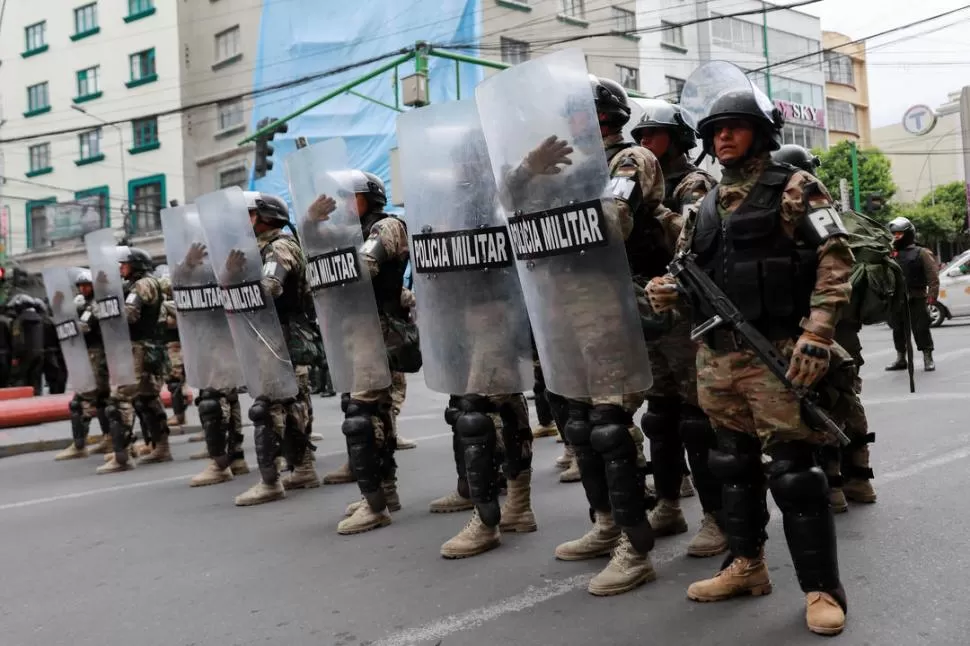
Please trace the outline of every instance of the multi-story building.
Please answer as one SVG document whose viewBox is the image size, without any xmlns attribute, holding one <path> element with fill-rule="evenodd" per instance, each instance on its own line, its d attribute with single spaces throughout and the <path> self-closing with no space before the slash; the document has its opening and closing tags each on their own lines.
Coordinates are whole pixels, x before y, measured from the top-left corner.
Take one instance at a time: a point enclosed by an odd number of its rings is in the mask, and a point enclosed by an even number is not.
<svg viewBox="0 0 970 646">
<path fill-rule="evenodd" d="M 250 147 L 236 147 L 236 142 L 249 126 L 251 105 L 239 96 L 251 90 L 260 12 L 259 3 L 212 0 L 185 3 L 148 0 L 47 1 L 8 3 L 0 34 L 5 43 L 24 43 L 21 53 L 5 59 L 0 67 L 0 101 L 5 119 L 0 125 L 3 183 L 0 187 L 0 208 L 6 219 L 5 253 L 14 255 L 31 271 L 49 264 L 83 263 L 82 232 L 108 225 L 128 233 L 133 243 L 161 256 L 160 211 L 173 200 L 183 203 L 209 191 L 231 185 L 246 185 Z"/>
<path fill-rule="evenodd" d="M 871 144 L 871 129 L 869 111 L 869 97 L 865 42 L 854 43 L 847 35 L 835 32 L 825 31 L 823 35 L 824 60 L 826 99 L 829 133 L 829 144 L 834 145 L 842 141 L 854 141 L 865 147 Z"/>
</svg>

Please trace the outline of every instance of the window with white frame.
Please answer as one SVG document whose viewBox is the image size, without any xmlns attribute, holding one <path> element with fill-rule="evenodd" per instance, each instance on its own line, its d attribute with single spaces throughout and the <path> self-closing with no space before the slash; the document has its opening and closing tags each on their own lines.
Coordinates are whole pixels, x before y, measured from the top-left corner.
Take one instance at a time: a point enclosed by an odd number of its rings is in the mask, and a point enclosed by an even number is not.
<svg viewBox="0 0 970 646">
<path fill-rule="evenodd" d="M 28 111 L 34 111 L 49 107 L 49 99 L 48 82 L 38 83 L 27 88 L 28 100 Z"/>
<path fill-rule="evenodd" d="M 47 169 L 51 167 L 50 156 L 50 143 L 42 143 L 29 146 L 29 168 L 30 172 L 35 172 L 41 170 Z"/>
<path fill-rule="evenodd" d="M 661 43 L 676 46 L 674 47 L 684 48 L 684 38 L 683 27 L 675 23 L 661 21 Z"/>
<path fill-rule="evenodd" d="M 585 0 L 561 0 L 562 13 L 567 16 L 580 19 L 585 19 L 586 13 Z"/>
<path fill-rule="evenodd" d="M 624 88 L 635 91 L 639 90 L 639 69 L 622 65 L 616 65 L 617 75 L 617 80 Z"/>
<path fill-rule="evenodd" d="M 827 100 L 828 121 L 830 130 L 855 133 L 857 132 L 857 123 L 855 106 L 850 103 L 832 99 Z"/>
<path fill-rule="evenodd" d="M 79 134 L 79 159 L 82 161 L 94 158 L 101 154 L 100 144 L 102 131 L 98 128 Z"/>
<path fill-rule="evenodd" d="M 665 97 L 669 102 L 678 103 L 685 84 L 685 80 L 669 76 L 665 77 L 667 87 L 667 91 Z"/>
<path fill-rule="evenodd" d="M 500 38 L 501 58 L 503 62 L 514 65 L 530 59 L 530 48 L 529 43 L 508 38 L 502 37 Z"/>
<path fill-rule="evenodd" d="M 100 85 L 99 81 L 100 71 L 100 66 L 96 66 L 82 70 L 79 70 L 76 75 L 77 79 L 77 97 L 85 97 L 93 95 L 100 91 Z"/>
<path fill-rule="evenodd" d="M 248 183 L 248 172 L 245 165 L 234 166 L 220 171 L 218 179 L 218 188 L 222 189 L 234 186 L 245 188 Z"/>
<path fill-rule="evenodd" d="M 240 53 L 240 29 L 238 25 L 215 35 L 215 59 L 216 63 L 225 61 Z"/>
<path fill-rule="evenodd" d="M 29 26 L 25 28 L 25 51 L 29 52 L 37 50 L 46 45 L 46 21 L 43 21 Z"/>
<path fill-rule="evenodd" d="M 242 125 L 244 120 L 242 99 L 235 99 L 217 104 L 217 131 L 223 131 L 228 130 Z"/>
<path fill-rule="evenodd" d="M 98 27 L 97 18 L 97 3 L 92 3 L 74 9 L 75 34 L 83 34 L 91 31 Z"/>
<path fill-rule="evenodd" d="M 825 149 L 825 132 L 823 129 L 792 124 L 788 124 L 782 129 L 782 144 L 792 144 L 800 146 L 810 150 L 818 148 Z"/>
<path fill-rule="evenodd" d="M 854 70 L 852 58 L 847 55 L 829 51 L 824 53 L 825 61 L 826 80 L 830 82 L 843 84 L 853 86 L 855 85 Z"/>
<path fill-rule="evenodd" d="M 612 12 L 613 26 L 614 31 L 622 33 L 632 33 L 636 31 L 636 12 L 613 6 L 611 9 Z"/>
<path fill-rule="evenodd" d="M 154 48 L 130 55 L 130 78 L 131 82 L 135 82 L 152 77 L 156 74 L 155 53 Z"/>
</svg>

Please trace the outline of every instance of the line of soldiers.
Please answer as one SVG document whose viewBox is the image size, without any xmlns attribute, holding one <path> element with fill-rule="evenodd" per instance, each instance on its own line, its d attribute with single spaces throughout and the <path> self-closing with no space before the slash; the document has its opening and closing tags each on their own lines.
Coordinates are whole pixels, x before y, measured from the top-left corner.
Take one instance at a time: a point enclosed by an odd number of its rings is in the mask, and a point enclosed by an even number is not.
<svg viewBox="0 0 970 646">
<path fill-rule="evenodd" d="M 64 393 L 66 386 L 67 372 L 48 306 L 43 300 L 24 293 L 19 293 L 10 298 L 0 309 L 0 388 L 26 386 L 33 388 L 35 396 L 43 394 L 45 381 L 50 394 Z"/>
<path fill-rule="evenodd" d="M 565 465 L 577 472 L 589 504 L 592 529 L 555 549 L 557 559 L 611 558 L 588 585 L 592 595 L 621 594 L 657 577 L 649 556 L 658 537 L 688 530 L 679 502 L 688 465 L 704 514 L 687 553 L 697 557 L 727 555 L 715 577 L 693 583 L 686 593 L 697 602 L 766 594 L 772 589 L 765 557 L 768 489 L 781 509 L 789 551 L 806 600 L 807 627 L 821 635 L 842 632 L 847 604 L 838 566 L 833 510 L 849 499 L 874 503 L 868 459 L 868 434 L 856 364 L 836 340 L 841 307 L 849 300 L 853 258 L 840 217 L 825 187 L 810 172 L 771 157 L 778 150 L 783 117 L 737 67 L 719 61 L 701 66 L 687 82 L 680 107 L 655 101 L 635 129 L 640 145 L 625 141 L 622 132 L 631 114 L 627 93 L 614 81 L 588 76 L 579 50 L 565 50 L 509 69 L 482 83 L 473 99 L 430 106 L 403 114 L 397 123 L 409 224 L 384 212 L 386 190 L 376 175 L 349 167 L 342 139 L 300 148 L 285 159 L 295 223 L 280 197 L 227 189 L 163 211 L 162 220 L 186 384 L 201 390 L 197 401 L 210 463 L 191 485 L 217 484 L 249 470 L 241 449 L 239 389 L 250 393 L 259 482 L 234 500 L 242 507 L 283 499 L 287 490 L 319 486 L 313 460 L 309 367 L 318 359 L 318 330 L 335 391 L 342 393 L 347 462 L 337 478 L 356 482 L 362 495 L 336 527 L 344 535 L 388 526 L 401 505 L 396 476 L 396 420 L 405 396 L 405 375 L 422 369 L 429 388 L 451 396 L 443 416 L 452 429 L 457 490 L 432 503 L 431 511 L 471 511 L 467 525 L 440 548 L 443 558 L 467 558 L 499 547 L 503 532 L 534 532 L 538 526 L 531 498 L 533 434 L 523 393 L 536 377 L 534 352 L 541 366 L 540 435 L 555 427 L 566 443 Z M 95 300 L 78 318 L 80 335 L 62 335 L 62 344 L 100 332 L 111 388 L 103 408 L 114 451 L 99 473 L 128 469 L 133 415 L 138 413 L 152 449 L 142 462 L 170 460 L 167 420 L 160 406 L 161 362 L 155 362 L 163 290 L 140 249 L 116 249 L 109 229 L 86 236 Z M 709 319 L 711 305 L 684 291 L 666 268 L 678 254 L 688 254 L 789 361 L 788 378 L 796 389 L 812 389 L 851 440 L 845 448 L 805 422 L 798 399 L 729 327 L 708 326 L 695 342 L 691 324 Z M 697 136 L 725 171 L 719 184 L 686 157 Z M 415 276 L 413 293 L 401 284 L 409 258 Z M 79 410 L 89 421 L 98 411 L 98 394 Z M 86 393 L 106 393 L 103 381 Z M 638 427 L 633 415 L 647 403 Z M 280 477 L 281 457 L 291 473 Z"/>
</svg>

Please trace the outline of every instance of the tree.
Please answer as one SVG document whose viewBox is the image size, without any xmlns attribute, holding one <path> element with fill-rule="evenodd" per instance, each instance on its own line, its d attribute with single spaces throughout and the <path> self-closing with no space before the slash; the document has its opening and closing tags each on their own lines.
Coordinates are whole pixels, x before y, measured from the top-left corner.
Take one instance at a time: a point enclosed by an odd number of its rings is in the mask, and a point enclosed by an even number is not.
<svg viewBox="0 0 970 646">
<path fill-rule="evenodd" d="M 953 222 L 955 226 L 955 231 L 959 232 L 967 229 L 967 199 L 965 182 L 957 181 L 938 186 L 929 194 L 923 197 L 920 202 L 921 207 L 940 207 Z"/>
<path fill-rule="evenodd" d="M 922 203 L 898 205 L 894 210 L 893 217 L 906 217 L 914 224 L 917 230 L 919 239 L 922 243 L 931 246 L 937 243 L 950 241 L 962 228 L 962 223 L 954 218 L 951 211 L 946 204 L 926 204 Z"/>
<path fill-rule="evenodd" d="M 864 205 L 866 194 L 879 193 L 886 202 L 895 194 L 897 188 L 892 178 L 890 161 L 880 150 L 874 148 L 858 150 L 858 164 L 860 191 L 860 200 Z M 826 151 L 814 151 L 822 163 L 817 172 L 818 176 L 837 200 L 840 179 L 845 179 L 849 182 L 851 191 L 852 178 L 851 147 L 849 142 L 843 141 Z M 874 216 L 881 220 L 890 216 L 890 209 L 884 209 Z"/>
</svg>

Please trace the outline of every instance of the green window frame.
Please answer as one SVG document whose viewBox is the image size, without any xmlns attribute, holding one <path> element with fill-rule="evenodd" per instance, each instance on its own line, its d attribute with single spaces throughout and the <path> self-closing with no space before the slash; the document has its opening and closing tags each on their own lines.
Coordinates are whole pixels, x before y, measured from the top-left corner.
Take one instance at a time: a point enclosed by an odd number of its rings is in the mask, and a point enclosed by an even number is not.
<svg viewBox="0 0 970 646">
<path fill-rule="evenodd" d="M 74 193 L 75 200 L 79 200 L 96 196 L 100 197 L 99 207 L 101 222 L 101 228 L 109 228 L 111 224 L 110 199 L 110 188 L 106 185 L 81 190 Z"/>
<path fill-rule="evenodd" d="M 129 88 L 155 81 L 157 77 L 155 59 L 155 49 L 152 48 L 129 55 L 130 77 L 130 81 L 125 84 Z"/>
<path fill-rule="evenodd" d="M 135 233 L 144 233 L 161 231 L 160 210 L 167 207 L 166 177 L 163 173 L 151 176 L 129 180 L 128 185 L 129 215 L 129 230 Z"/>
<path fill-rule="evenodd" d="M 25 221 L 26 245 L 28 249 L 42 248 L 46 242 L 46 221 L 45 224 L 44 233 L 38 244 L 35 245 L 33 220 L 34 216 L 34 210 L 38 208 L 42 208 L 48 205 L 57 203 L 57 197 L 49 197 L 36 200 L 30 200 L 25 203 Z"/>
<path fill-rule="evenodd" d="M 81 5 L 74 9 L 74 19 L 75 33 L 69 38 L 74 41 L 99 33 L 100 29 L 98 23 L 97 6 L 97 2 Z"/>
<path fill-rule="evenodd" d="M 154 0 L 128 0 L 128 15 L 123 19 L 127 23 L 153 15 L 156 11 L 154 4 Z"/>
<path fill-rule="evenodd" d="M 28 147 L 29 170 L 26 174 L 27 177 L 34 177 L 52 172 L 50 152 L 50 142 L 35 144 Z"/>
<path fill-rule="evenodd" d="M 104 160 L 104 155 L 101 149 L 102 133 L 102 129 L 99 127 L 78 134 L 79 150 L 79 159 L 75 161 L 75 165 L 82 165 L 99 161 Z"/>
<path fill-rule="evenodd" d="M 46 81 L 41 83 L 35 84 L 27 87 L 27 106 L 28 110 L 24 114 L 25 118 L 50 111 L 49 96 L 49 83 Z"/>
<path fill-rule="evenodd" d="M 132 121 L 132 134 L 133 146 L 129 151 L 130 155 L 157 149 L 161 146 L 158 138 L 158 122 L 157 117 L 150 117 L 142 119 L 137 119 Z"/>
<path fill-rule="evenodd" d="M 76 85 L 77 95 L 74 100 L 75 104 L 101 97 L 102 93 L 100 89 L 100 66 L 96 65 L 76 72 Z"/>
<path fill-rule="evenodd" d="M 21 56 L 25 58 L 48 50 L 48 46 L 46 39 L 46 21 L 41 21 L 25 27 L 25 49 Z"/>
</svg>

